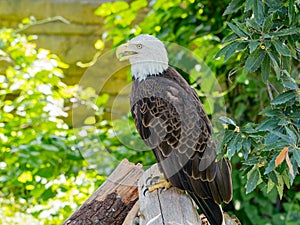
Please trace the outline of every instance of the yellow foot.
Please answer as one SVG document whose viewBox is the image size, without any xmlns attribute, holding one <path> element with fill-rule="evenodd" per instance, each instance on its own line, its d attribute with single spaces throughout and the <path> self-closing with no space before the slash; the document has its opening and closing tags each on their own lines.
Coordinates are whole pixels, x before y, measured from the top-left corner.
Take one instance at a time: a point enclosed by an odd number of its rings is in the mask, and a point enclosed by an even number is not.
<svg viewBox="0 0 300 225">
<path fill-rule="evenodd" d="M 166 180 L 163 176 L 158 176 L 154 177 L 149 177 L 146 181 L 147 184 L 149 181 L 149 185 L 148 183 L 145 190 L 144 191 L 144 195 L 146 191 L 152 192 L 158 189 L 161 191 L 165 191 L 171 187 L 172 186 L 170 182 Z"/>
</svg>

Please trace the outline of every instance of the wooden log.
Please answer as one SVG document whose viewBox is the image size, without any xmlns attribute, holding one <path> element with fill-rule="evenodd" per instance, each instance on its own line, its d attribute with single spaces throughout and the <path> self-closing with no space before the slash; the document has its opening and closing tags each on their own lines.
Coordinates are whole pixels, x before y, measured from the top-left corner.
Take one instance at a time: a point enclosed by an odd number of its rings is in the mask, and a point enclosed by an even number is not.
<svg viewBox="0 0 300 225">
<path fill-rule="evenodd" d="M 158 168 L 157 164 L 156 164 L 146 171 L 138 182 L 139 190 L 140 214 L 139 216 L 140 220 L 140 225 L 144 225 L 148 224 L 155 225 L 170 225 L 168 224 L 179 225 L 183 224 L 188 225 L 201 225 L 201 220 L 195 207 L 191 199 L 184 193 L 173 187 L 165 191 L 156 190 L 150 193 L 145 191 L 149 177 L 162 176 Z"/>
<path fill-rule="evenodd" d="M 111 225 L 121 225 L 128 213 L 138 200 L 138 190 L 137 186 L 138 180 L 144 172 L 140 164 L 135 165 L 129 162 L 125 158 L 107 179 L 88 200 L 63 223 L 63 225 Z"/>
<path fill-rule="evenodd" d="M 138 200 L 127 215 L 122 225 L 134 225 L 138 223 L 136 223 L 138 220 L 138 216 L 140 208 L 140 205 Z"/>
</svg>

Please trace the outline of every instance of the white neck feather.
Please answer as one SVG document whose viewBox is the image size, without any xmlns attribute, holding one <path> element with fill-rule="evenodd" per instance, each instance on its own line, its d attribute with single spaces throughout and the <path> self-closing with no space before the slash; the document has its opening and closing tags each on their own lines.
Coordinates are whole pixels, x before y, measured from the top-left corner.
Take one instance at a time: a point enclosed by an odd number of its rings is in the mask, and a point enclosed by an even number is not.
<svg viewBox="0 0 300 225">
<path fill-rule="evenodd" d="M 157 75 L 165 71 L 168 67 L 168 63 L 147 62 L 146 62 L 141 62 L 137 63 L 133 63 L 131 66 L 131 70 L 132 76 L 136 79 L 141 80 L 139 81 L 146 79 L 147 77 L 148 76 Z"/>
</svg>

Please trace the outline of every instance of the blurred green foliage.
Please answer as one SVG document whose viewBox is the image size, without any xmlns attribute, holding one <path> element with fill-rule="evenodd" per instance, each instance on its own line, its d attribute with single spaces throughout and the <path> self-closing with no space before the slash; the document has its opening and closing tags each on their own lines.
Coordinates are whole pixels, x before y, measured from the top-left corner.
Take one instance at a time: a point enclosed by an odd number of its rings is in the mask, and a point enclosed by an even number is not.
<svg viewBox="0 0 300 225">
<path fill-rule="evenodd" d="M 103 120 L 104 107 L 108 99 L 106 94 L 98 96 L 94 89 L 88 87 L 84 89 L 78 86 L 68 86 L 62 81 L 63 75 L 62 69 L 68 67 L 55 55 L 44 49 L 37 49 L 34 43 L 36 36 L 28 36 L 20 34 L 13 29 L 1 28 L 0 33 L 0 171 L 0 224 L 60 224 L 86 200 L 100 185 L 122 159 L 127 158 L 132 161 L 141 162 L 150 165 L 154 162 L 151 152 L 142 153 L 131 148 L 128 146 L 142 143 L 136 132 L 132 133 L 126 129 L 125 120 L 107 121 Z M 68 116 L 82 106 L 87 110 L 92 110 L 92 115 L 86 118 L 82 127 L 75 128 L 65 122 Z M 148 160 L 144 159 L 145 154 L 149 155 Z"/>
<path fill-rule="evenodd" d="M 227 154 L 231 159 L 233 170 L 232 174 L 234 189 L 233 201 L 223 209 L 233 213 L 246 225 L 255 224 L 299 224 L 300 216 L 300 186 L 299 169 L 300 163 L 299 136 L 300 122 L 299 107 L 300 103 L 299 76 L 299 3 L 293 0 L 281 1 L 241 0 L 210 1 L 204 0 L 168 1 L 158 0 L 154 1 L 136 0 L 130 3 L 123 1 L 103 3 L 95 12 L 104 19 L 104 34 L 95 44 L 95 48 L 102 51 L 107 46 L 116 46 L 141 33 L 153 34 L 165 42 L 175 42 L 192 52 L 193 56 L 183 56 L 181 49 L 170 55 L 175 66 L 179 65 L 184 76 L 197 91 L 209 115 L 213 120 L 221 106 L 226 108 L 226 114 L 219 118 L 219 126 L 225 128 L 221 134 L 220 152 Z M 62 81 L 63 76 L 62 69 L 68 67 L 58 57 L 43 49 L 37 49 L 33 43 L 35 36 L 24 36 L 13 30 L 2 28 L 0 32 L 0 209 L 0 224 L 60 224 L 104 181 L 106 177 L 123 158 L 149 165 L 155 161 L 152 153 L 142 143 L 129 116 L 122 120 L 110 121 L 103 120 L 103 109 L 109 96 L 104 95 L 98 96 L 93 89 L 65 85 Z M 63 120 L 70 114 L 71 104 L 75 107 L 83 105 L 94 113 L 84 121 L 84 127 L 72 128 Z M 198 62 L 191 62 L 195 57 L 202 60 L 201 68 L 209 68 L 209 73 L 197 70 Z M 217 82 L 221 86 L 212 90 L 203 84 Z M 207 73 L 214 77 L 213 81 L 206 78 Z M 131 146 L 139 146 L 141 151 L 137 151 Z"/>
</svg>

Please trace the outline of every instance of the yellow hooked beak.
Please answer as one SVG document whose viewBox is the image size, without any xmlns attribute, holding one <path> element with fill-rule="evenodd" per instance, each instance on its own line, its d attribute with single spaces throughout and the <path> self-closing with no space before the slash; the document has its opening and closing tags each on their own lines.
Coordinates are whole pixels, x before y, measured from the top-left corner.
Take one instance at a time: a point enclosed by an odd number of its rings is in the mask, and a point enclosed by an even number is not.
<svg viewBox="0 0 300 225">
<path fill-rule="evenodd" d="M 128 60 L 130 57 L 136 54 L 138 54 L 137 52 L 130 50 L 130 47 L 129 49 L 128 44 L 123 44 L 119 46 L 116 50 L 116 55 L 120 62 L 121 61 Z"/>
</svg>

